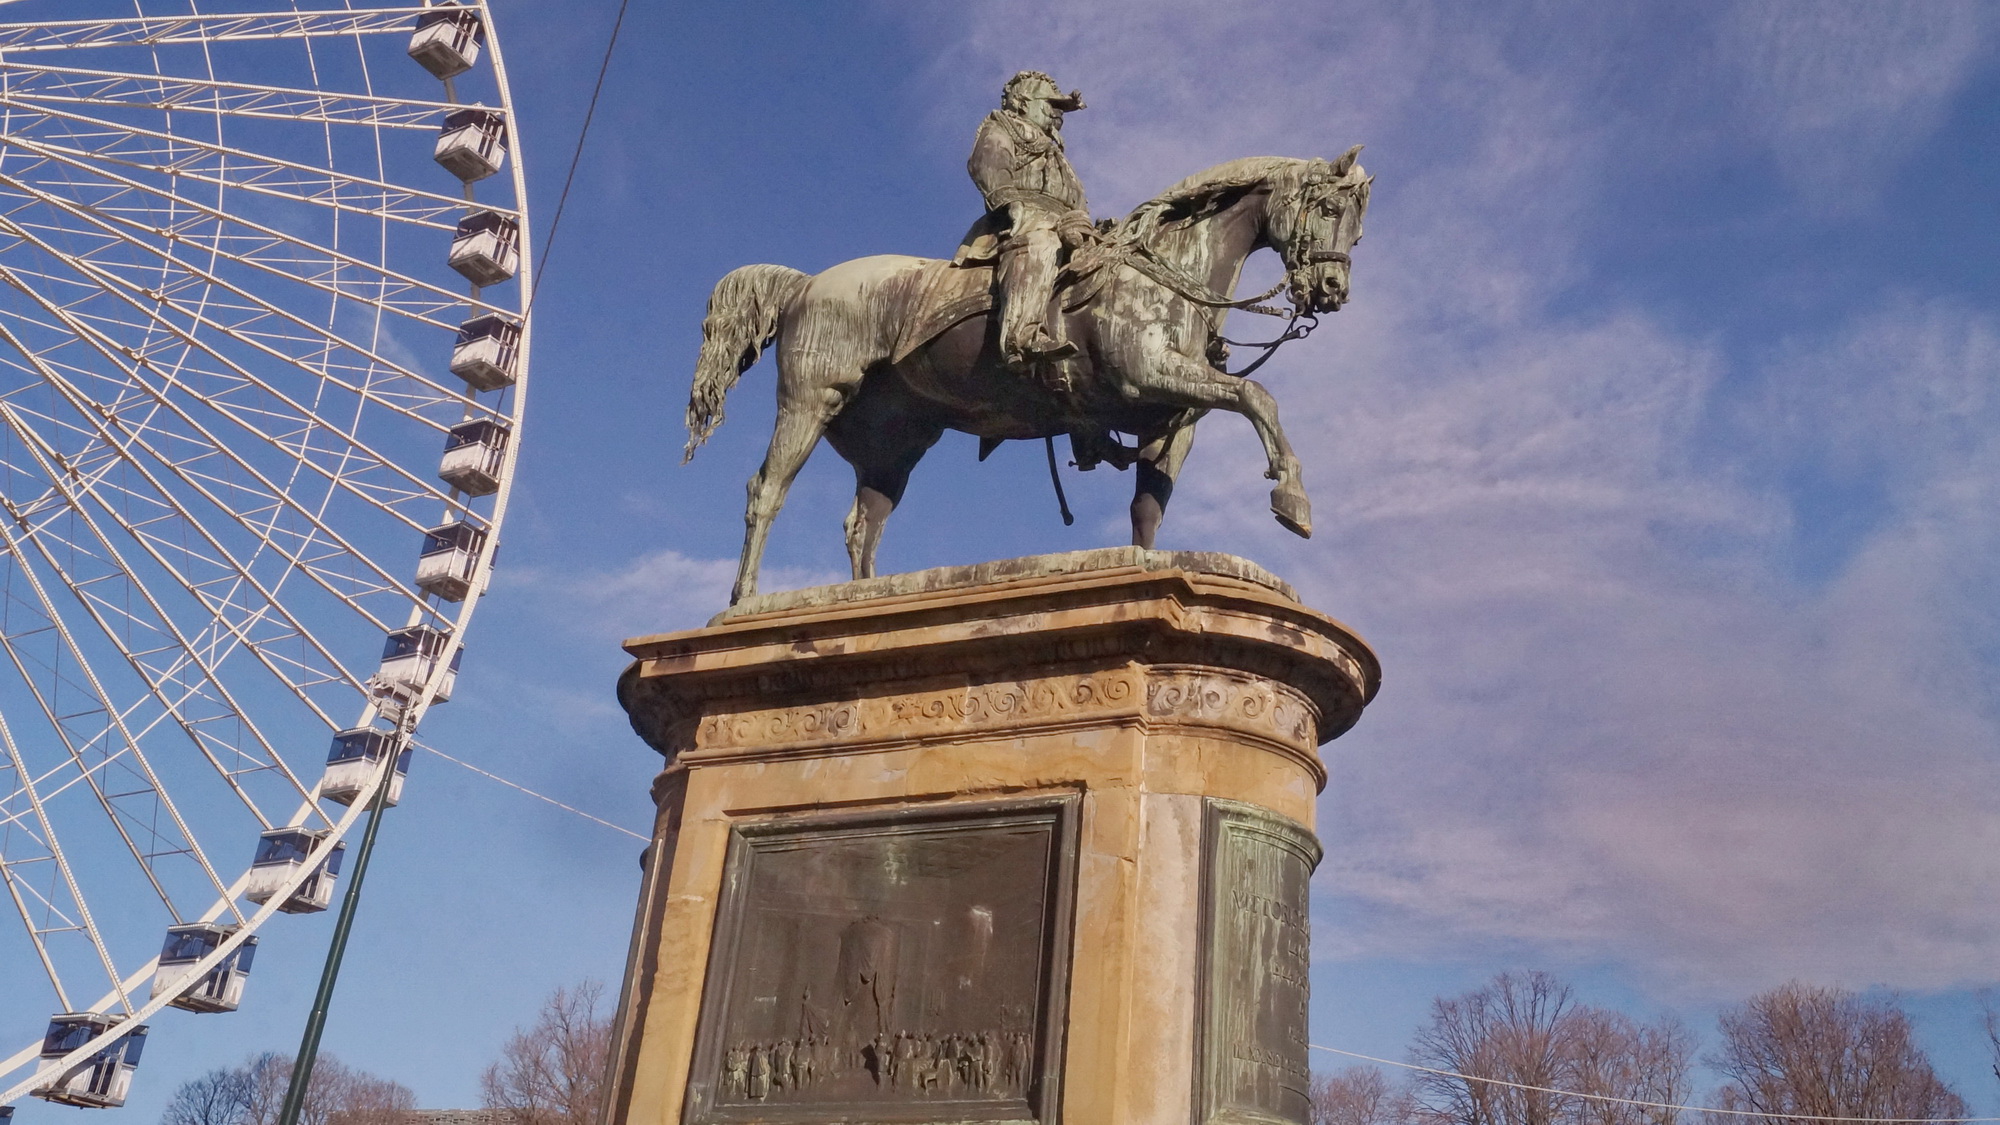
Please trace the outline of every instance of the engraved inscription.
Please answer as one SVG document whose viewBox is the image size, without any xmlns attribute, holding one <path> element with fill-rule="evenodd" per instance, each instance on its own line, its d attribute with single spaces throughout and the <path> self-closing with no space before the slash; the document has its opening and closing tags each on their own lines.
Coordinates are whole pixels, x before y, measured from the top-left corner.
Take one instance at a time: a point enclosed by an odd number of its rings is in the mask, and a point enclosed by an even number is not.
<svg viewBox="0 0 2000 1125">
<path fill-rule="evenodd" d="M 891 814 L 872 818 L 841 817 L 740 828 L 732 845 L 689 1093 L 689 1122 L 872 1120 L 1049 1120 L 1067 938 L 1073 799 Z"/>
<path fill-rule="evenodd" d="M 1310 1078 L 1307 1037 L 1310 929 L 1307 883 L 1321 853 L 1315 838 L 1301 826 L 1260 808 L 1212 799 L 1208 802 L 1204 880 L 1205 900 L 1201 1043 L 1198 1061 L 1198 1122 L 1307 1122 Z"/>
</svg>

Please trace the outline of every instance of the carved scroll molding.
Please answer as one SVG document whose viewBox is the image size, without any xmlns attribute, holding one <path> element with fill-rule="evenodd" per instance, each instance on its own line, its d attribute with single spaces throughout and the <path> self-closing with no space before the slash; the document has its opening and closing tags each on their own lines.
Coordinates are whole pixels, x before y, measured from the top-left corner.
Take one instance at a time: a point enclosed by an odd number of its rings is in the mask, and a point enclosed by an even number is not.
<svg viewBox="0 0 2000 1125">
<path fill-rule="evenodd" d="M 1192 725 L 1213 727 L 1275 740 L 1311 755 L 1316 743 L 1317 712 L 1300 693 L 1264 678 L 1190 666 L 1154 666 L 1147 679 L 1146 715 L 1153 720 L 1175 720 Z"/>
<path fill-rule="evenodd" d="M 1308 699 L 1292 688 L 1258 676 L 1188 665 L 1129 666 L 1086 673 L 946 686 L 798 705 L 739 709 L 741 701 L 717 701 L 694 731 L 694 750 L 708 752 L 782 752 L 816 748 L 860 749 L 870 744 L 945 738 L 1091 722 L 1126 722 L 1150 728 L 1198 728 L 1270 744 L 1302 760 L 1317 774 L 1317 713 Z"/>
<path fill-rule="evenodd" d="M 1140 695 L 1136 670 L 1122 669 L 1113 672 L 975 685 L 957 689 L 892 696 L 882 700 L 889 726 L 908 733 L 930 733 L 1012 726 L 1056 718 L 1132 710 Z"/>
</svg>

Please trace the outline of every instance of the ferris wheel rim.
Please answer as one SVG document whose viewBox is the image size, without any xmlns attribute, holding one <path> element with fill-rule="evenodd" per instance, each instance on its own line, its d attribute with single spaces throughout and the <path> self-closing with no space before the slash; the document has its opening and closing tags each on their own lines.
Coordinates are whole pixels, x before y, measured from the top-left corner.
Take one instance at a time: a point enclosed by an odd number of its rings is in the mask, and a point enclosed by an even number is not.
<svg viewBox="0 0 2000 1125">
<path fill-rule="evenodd" d="M 516 316 L 519 329 L 518 365 L 513 382 L 506 390 L 504 415 L 511 424 L 512 439 L 505 444 L 498 466 L 498 483 L 489 506 L 484 513 L 477 513 L 468 505 L 459 506 L 462 516 L 476 521 L 487 534 L 475 558 L 469 578 L 470 592 L 448 614 L 438 607 L 435 614 L 443 625 L 444 645 L 427 678 L 411 699 L 400 708 L 401 715 L 394 728 L 397 752 L 411 744 L 418 724 L 435 701 L 442 685 L 454 675 L 455 657 L 464 648 L 464 638 L 480 599 L 490 580 L 497 546 L 497 532 L 502 525 L 512 493 L 520 449 L 519 440 L 532 368 L 531 364 L 533 323 L 531 315 L 534 290 L 534 263 L 532 253 L 523 252 L 513 279 L 516 283 L 515 300 L 508 304 L 496 303 L 486 299 L 476 286 L 469 294 L 449 294 L 449 300 L 465 308 Z M 185 38 L 189 26 L 228 25 L 243 29 L 256 19 L 295 20 L 298 38 L 332 38 L 351 36 L 358 40 L 362 34 L 410 30 L 407 22 L 390 27 L 379 22 L 392 17 L 404 20 L 420 9 L 415 3 L 391 7 L 358 8 L 351 6 L 308 11 L 300 9 L 294 0 L 295 13 L 236 13 L 167 17 L 136 17 L 123 21 L 89 20 L 43 21 L 31 24 L 0 23 L 0 89 L 4 89 L 7 74 L 26 70 L 55 71 L 78 75 L 92 73 L 82 68 L 36 68 L 19 63 L 18 58 L 22 52 L 45 51 L 64 45 L 55 41 L 66 33 L 75 36 L 84 25 L 101 26 L 107 23 L 120 23 L 143 27 L 170 25 L 174 29 L 163 33 L 153 42 L 168 43 L 207 42 Z M 0 1104 L 9 1103 L 30 1092 L 48 1076 L 68 1069 L 135 1031 L 148 1019 L 177 998 L 171 993 L 165 993 L 141 1003 L 133 1003 L 133 993 L 146 984 L 157 968 L 159 957 L 155 956 L 127 975 L 121 976 L 116 965 L 106 960 L 112 987 L 105 997 L 88 1008 L 76 1008 L 72 1011 L 108 1014 L 122 1009 L 123 1019 L 59 1059 L 44 1062 L 11 1088 L 0 1094 Z M 278 912 L 300 885 L 317 874 L 317 865 L 303 864 L 259 908 L 246 914 L 238 901 L 249 873 L 247 869 L 226 887 L 222 886 L 221 868 L 215 868 L 204 854 L 201 861 L 219 892 L 200 921 L 206 922 L 230 913 L 236 921 L 235 932 L 193 967 L 192 974 L 197 975 L 219 964 L 259 933 L 272 915 Z M 519 118 L 507 79 L 504 59 L 486 0 L 469 0 L 464 6 L 478 13 L 484 25 L 485 45 L 500 103 L 496 111 L 503 113 L 514 154 L 509 175 L 515 204 L 512 208 L 481 203 L 477 206 L 502 212 L 518 223 L 519 241 L 525 251 L 534 247 L 529 210 L 524 161 L 520 158 Z M 311 822 L 316 815 L 326 826 L 325 845 L 330 847 L 346 839 L 354 825 L 371 805 L 377 793 L 394 775 L 398 752 L 384 754 L 382 767 L 372 782 L 336 817 L 329 817 L 318 801 L 318 783 L 307 785 L 290 768 L 284 756 L 260 733 L 254 733 L 255 740 L 268 752 L 269 759 L 291 782 L 302 798 L 298 808 L 283 823 L 286 828 L 297 828 Z M 39 803 L 29 779 L 30 775 L 19 753 L 11 750 L 13 739 L 0 718 L 0 733 L 12 752 L 19 777 L 39 813 Z M 388 358 L 371 354 L 368 358 L 375 359 L 411 378 L 425 381 L 438 391 L 448 394 L 458 393 L 441 384 L 430 380 L 419 371 L 410 370 Z M 38 1054 L 32 1045 L 14 1057 L 0 1061 L 0 1082 Z M 315 30 L 306 29 L 306 16 L 331 15 L 348 20 L 345 29 L 326 30 L 327 25 Z M 368 697 L 355 727 L 372 727 L 381 712 L 381 700 Z M 0 399 L 0 418 L 7 429 L 32 433 L 32 427 L 20 425 L 10 404 Z M 398 306 L 379 304 L 375 306 L 378 317 L 385 312 L 417 317 L 439 327 L 449 325 Z M 452 99 L 429 106 L 431 110 L 448 110 L 461 107 L 451 86 L 447 81 L 447 94 Z M 440 299 L 448 296 L 443 290 L 415 278 L 397 278 L 415 287 L 436 290 Z M 341 730 L 341 725 L 306 699 L 307 706 L 313 709 L 331 730 Z M 429 197 L 444 208 L 454 202 L 438 192 L 418 191 L 411 194 Z M 245 89 L 252 89 L 256 84 L 226 83 L 216 78 L 211 65 L 207 84 L 211 86 L 232 85 Z M 320 578 L 309 566 L 295 565 L 284 573 L 286 578 L 300 571 L 316 581 Z M 223 679 L 204 666 L 208 682 L 226 694 Z M 295 468 L 322 469 L 312 458 L 301 456 L 294 463 Z M 0 524 L 0 535 L 5 535 L 9 551 L 19 551 L 13 535 Z M 384 189 L 406 190 L 407 185 L 394 185 L 385 177 L 372 185 Z M 103 949 L 102 936 L 92 923 L 87 927 L 93 942 Z M 268 825 L 272 822 L 245 796 L 245 802 L 257 817 Z M 469 182 L 465 198 L 455 204 L 462 209 L 474 205 Z M 409 222 L 440 229 L 450 229 L 440 222 L 402 219 Z M 256 87 L 263 92 L 305 92 L 296 88 Z M 372 123 L 379 144 L 382 129 L 394 126 L 378 121 Z M 414 527 L 422 527 L 399 509 L 393 509 L 395 514 Z M 79 892 L 72 896 L 79 909 L 85 909 L 85 893 Z M 128 739 L 127 745 L 140 761 L 138 739 Z M 373 561 L 366 551 L 351 549 L 352 557 Z M 395 582 L 395 577 L 377 566 L 380 579 Z M 335 668 L 346 668 L 343 663 L 329 654 L 327 660 Z M 10 818 L 0 817 L 0 823 L 11 824 L 20 821 L 19 813 Z M 88 506 L 72 501 L 71 510 L 85 513 Z M 313 631 L 302 626 L 298 628 L 299 636 L 310 639 Z M 367 686 L 348 676 L 350 685 L 365 692 Z M 34 355 L 32 349 L 17 344 L 15 349 L 23 355 Z M 53 831 L 46 833 L 50 847 L 59 846 Z M 393 458 L 383 456 L 378 459 L 382 465 L 397 465 Z M 409 104 L 408 99 L 382 98 L 378 101 Z M 164 622 L 173 623 L 173 616 L 161 610 L 159 617 Z M 38 34 L 44 37 L 42 42 L 19 42 Z M 164 801 L 167 791 L 164 784 L 158 784 L 157 791 Z M 243 185 L 217 183 L 216 188 L 234 187 L 242 189 Z M 470 401 L 478 390 L 468 389 L 463 396 Z M 269 598 L 271 605 L 283 605 L 282 601 L 274 595 Z M 193 845 L 196 841 L 194 834 L 188 831 L 185 838 Z M 154 77 L 165 83 L 171 77 L 160 73 Z M 120 72 L 96 71 L 97 76 L 115 75 Z M 185 76 L 171 76 L 173 82 L 187 82 Z M 290 162 L 299 170 L 308 167 L 300 162 Z M 133 586 L 146 591 L 144 583 L 133 581 Z M 228 449 L 227 443 L 217 440 L 217 448 Z M 0 6 L 10 6 L 14 0 L 0 0 Z M 241 578 L 254 584 L 253 577 L 246 573 Z M 391 220 L 378 214 L 378 219 L 385 225 Z M 172 496 L 171 492 L 161 487 L 161 496 Z M 250 720 L 249 712 L 238 709 L 238 713 Z M 206 744 L 195 738 L 196 745 L 206 750 Z M 251 293 L 240 293 L 245 299 L 255 299 Z M 410 124 L 399 127 L 421 128 L 426 126 Z M 8 331 L 5 325 L 0 325 L 0 335 Z M 412 610 L 412 624 L 418 615 L 416 610 Z M 223 511 L 230 511 L 227 505 L 217 505 Z M 57 991 L 62 991 L 61 981 L 56 981 Z M 245 464 L 245 470 L 254 472 L 254 467 Z M 240 218 L 229 216 L 230 221 L 241 222 Z M 333 293 L 337 305 L 341 294 Z M 253 734 L 256 728 L 253 720 L 250 724 Z M 311 416 L 310 412 L 301 408 L 301 413 Z M 343 340 L 341 345 L 349 346 L 351 342 Z M 244 647 L 257 651 L 246 642 Z M 366 97 L 374 97 L 372 89 Z M 324 173 L 329 169 L 313 169 Z M 175 717 L 184 726 L 186 721 Z M 427 1 L 424 8 L 433 6 Z"/>
</svg>

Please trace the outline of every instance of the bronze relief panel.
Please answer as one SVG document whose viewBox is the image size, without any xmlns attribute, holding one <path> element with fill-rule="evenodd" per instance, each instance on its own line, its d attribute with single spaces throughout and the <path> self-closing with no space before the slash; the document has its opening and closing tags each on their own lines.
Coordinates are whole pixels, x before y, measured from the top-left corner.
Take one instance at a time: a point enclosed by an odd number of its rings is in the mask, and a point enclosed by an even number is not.
<svg viewBox="0 0 2000 1125">
<path fill-rule="evenodd" d="M 875 1122 L 986 1121 L 1053 1122 L 1058 1092 L 1073 901 L 1076 798 L 1062 797 L 869 814 L 792 818 L 739 825 L 732 834 L 687 1099 L 687 1125 L 733 1122 Z"/>
<path fill-rule="evenodd" d="M 1198 1125 L 1272 1125 L 1308 1122 L 1310 1078 L 1308 1032 L 1310 938 L 1309 879 L 1322 854 L 1314 834 L 1296 822 L 1256 806 L 1211 798 L 1205 802 L 1201 974 L 1198 991 L 1195 1120 Z"/>
</svg>

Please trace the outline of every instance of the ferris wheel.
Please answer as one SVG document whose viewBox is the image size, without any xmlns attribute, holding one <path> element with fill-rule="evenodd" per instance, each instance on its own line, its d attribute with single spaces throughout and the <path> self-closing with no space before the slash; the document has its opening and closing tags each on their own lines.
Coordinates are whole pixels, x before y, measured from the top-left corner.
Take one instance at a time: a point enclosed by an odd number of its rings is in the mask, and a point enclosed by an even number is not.
<svg viewBox="0 0 2000 1125">
<path fill-rule="evenodd" d="M 148 1033 L 180 1034 L 243 1003 L 259 939 L 284 940 L 284 914 L 323 911 L 332 899 L 347 834 L 368 808 L 399 796 L 417 722 L 454 687 L 465 630 L 487 581 L 509 490 L 529 368 L 530 231 L 513 104 L 485 0 L 359 4 L 342 0 L 0 0 L 0 887 L 0 1119 L 24 1093 L 81 1107 L 122 1105 Z"/>
</svg>

